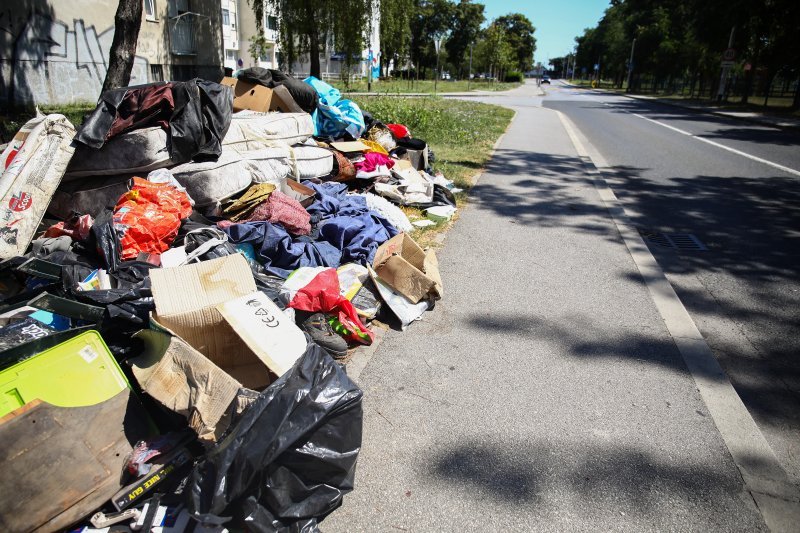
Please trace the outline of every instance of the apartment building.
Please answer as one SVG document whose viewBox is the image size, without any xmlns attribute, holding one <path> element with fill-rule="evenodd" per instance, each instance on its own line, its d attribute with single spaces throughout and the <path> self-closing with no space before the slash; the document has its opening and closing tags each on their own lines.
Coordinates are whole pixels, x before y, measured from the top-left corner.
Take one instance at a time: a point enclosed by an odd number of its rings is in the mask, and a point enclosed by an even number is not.
<svg viewBox="0 0 800 533">
<path fill-rule="evenodd" d="M 60 104 L 97 101 L 104 80 L 114 31 L 114 17 L 118 4 L 117 0 L 18 0 L 0 8 L 0 106 L 12 102 L 23 104 Z M 223 60 L 222 18 L 218 0 L 143 0 L 143 13 L 131 81 L 131 85 L 163 80 L 183 80 L 195 77 L 217 80 L 221 79 Z"/>
</svg>

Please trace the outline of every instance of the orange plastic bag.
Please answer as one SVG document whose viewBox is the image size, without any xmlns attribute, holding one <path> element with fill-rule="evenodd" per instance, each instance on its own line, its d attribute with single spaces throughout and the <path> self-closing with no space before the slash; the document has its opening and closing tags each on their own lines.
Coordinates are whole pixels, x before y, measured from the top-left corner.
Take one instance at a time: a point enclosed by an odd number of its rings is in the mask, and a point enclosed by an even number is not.
<svg viewBox="0 0 800 533">
<path fill-rule="evenodd" d="M 121 241 L 123 260 L 135 259 L 141 253 L 161 253 L 167 250 L 177 235 L 182 220 L 191 215 L 192 207 L 188 196 L 168 183 L 153 183 L 135 176 L 132 189 L 121 197 L 114 210 L 114 227 Z"/>
</svg>

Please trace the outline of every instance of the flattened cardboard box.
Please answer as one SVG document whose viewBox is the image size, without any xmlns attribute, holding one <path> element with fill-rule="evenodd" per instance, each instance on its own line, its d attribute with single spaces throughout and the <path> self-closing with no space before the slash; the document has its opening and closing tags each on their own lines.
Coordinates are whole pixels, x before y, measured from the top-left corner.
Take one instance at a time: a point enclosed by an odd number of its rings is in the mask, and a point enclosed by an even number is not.
<svg viewBox="0 0 800 533">
<path fill-rule="evenodd" d="M 419 247 L 407 234 L 402 233 L 385 242 L 378 248 L 373 263 L 374 270 L 381 279 L 412 302 L 416 304 L 430 293 L 437 298 L 442 298 L 442 285 L 436 257 L 432 251 L 426 252 Z"/>
<path fill-rule="evenodd" d="M 247 332 L 237 332 L 237 325 L 229 323 L 217 307 L 231 300 L 256 293 L 257 289 L 249 265 L 241 253 L 231 256 L 180 267 L 156 269 L 151 270 L 151 282 L 156 311 L 150 318 L 155 324 L 179 336 L 246 387 L 260 389 L 269 384 L 268 368 L 280 376 L 285 365 L 272 368 L 270 360 L 258 355 L 245 343 L 251 334 Z M 282 360 L 305 350 L 305 337 L 300 333 L 303 339 L 301 345 L 297 342 L 298 336 L 294 335 L 291 340 L 297 345 L 285 353 L 273 353 L 268 341 L 261 351 L 269 352 L 272 360 Z M 294 328 L 300 331 L 293 323 L 285 320 L 287 328 Z"/>
</svg>

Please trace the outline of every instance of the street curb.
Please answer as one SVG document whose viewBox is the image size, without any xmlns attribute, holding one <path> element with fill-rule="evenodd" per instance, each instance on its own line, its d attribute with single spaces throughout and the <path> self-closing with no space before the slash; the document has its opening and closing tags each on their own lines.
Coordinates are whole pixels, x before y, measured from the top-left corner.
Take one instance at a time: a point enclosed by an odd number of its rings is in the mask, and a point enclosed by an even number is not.
<svg viewBox="0 0 800 533">
<path fill-rule="evenodd" d="M 380 327 L 373 328 L 374 336 L 373 343 L 369 346 L 357 349 L 346 366 L 348 375 L 353 381 L 357 382 L 359 377 L 370 361 L 387 334 L 391 330 Z M 505 137 L 517 115 L 516 110 L 505 130 L 498 138 L 494 144 L 490 153 L 488 164 L 494 156 L 499 146 Z M 446 237 L 451 228 L 448 228 L 448 230 L 438 235 L 434 240 L 439 246 L 443 245 Z M 477 184 L 481 176 L 485 173 L 485 169 L 476 174 L 473 187 Z"/>
</svg>

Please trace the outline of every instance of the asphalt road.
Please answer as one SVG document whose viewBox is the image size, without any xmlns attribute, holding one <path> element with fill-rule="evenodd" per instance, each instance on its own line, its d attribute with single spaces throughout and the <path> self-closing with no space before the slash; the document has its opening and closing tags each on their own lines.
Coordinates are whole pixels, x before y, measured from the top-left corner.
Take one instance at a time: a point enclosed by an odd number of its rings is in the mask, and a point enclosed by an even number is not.
<svg viewBox="0 0 800 533">
<path fill-rule="evenodd" d="M 762 531 L 767 529 L 734 461 L 609 212 L 557 113 L 541 107 L 542 99 L 529 86 L 499 99 L 518 114 L 439 254 L 445 297 L 406 332 L 390 332 L 356 379 L 365 392 L 364 439 L 356 474 L 356 488 L 322 524 L 323 531 Z"/>
<path fill-rule="evenodd" d="M 606 93 L 552 85 L 543 99 L 543 105 L 568 115 L 607 162 L 606 179 L 638 227 L 656 232 L 694 235 L 707 247 L 706 251 L 675 251 L 650 243 L 653 252 L 783 466 L 794 481 L 800 480 L 800 134 Z"/>
</svg>

